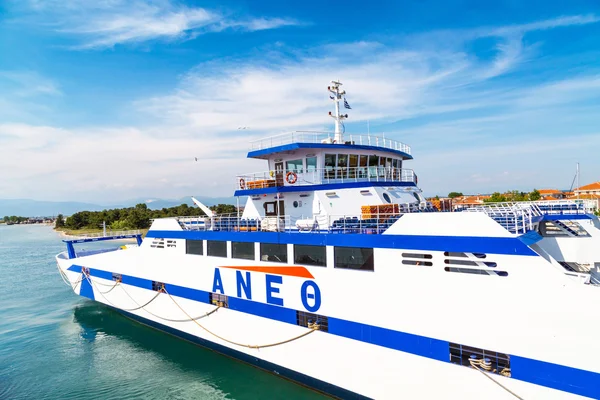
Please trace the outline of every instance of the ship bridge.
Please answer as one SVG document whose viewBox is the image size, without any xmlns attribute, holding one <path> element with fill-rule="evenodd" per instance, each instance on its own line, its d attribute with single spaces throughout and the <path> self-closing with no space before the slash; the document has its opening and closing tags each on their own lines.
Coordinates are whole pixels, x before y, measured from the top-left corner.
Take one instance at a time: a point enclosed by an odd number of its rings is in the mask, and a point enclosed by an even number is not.
<svg viewBox="0 0 600 400">
<path fill-rule="evenodd" d="M 305 131 L 295 131 L 262 139 L 252 142 L 248 157 L 268 160 L 268 169 L 263 171 L 237 174 L 235 183 L 238 196 L 277 192 L 320 190 L 330 188 L 376 186 L 417 186 L 417 177 L 412 169 L 403 168 L 403 161 L 413 159 L 410 146 L 392 139 L 368 134 L 357 134 L 349 135 L 340 144 L 334 133 Z M 324 188 L 320 185 L 329 185 Z"/>
</svg>

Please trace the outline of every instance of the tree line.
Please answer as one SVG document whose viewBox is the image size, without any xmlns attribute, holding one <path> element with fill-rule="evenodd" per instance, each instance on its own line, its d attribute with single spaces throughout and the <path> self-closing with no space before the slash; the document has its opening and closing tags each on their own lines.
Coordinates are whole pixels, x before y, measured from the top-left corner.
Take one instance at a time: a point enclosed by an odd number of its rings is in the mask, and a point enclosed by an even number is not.
<svg viewBox="0 0 600 400">
<path fill-rule="evenodd" d="M 510 191 L 505 193 L 494 192 L 489 198 L 482 200 L 485 202 L 504 202 L 531 201 L 536 201 L 541 199 L 541 194 L 536 188 L 531 192 L 521 192 L 517 190 Z M 463 193 L 459 192 L 450 192 L 447 197 L 452 199 L 463 196 Z"/>
<path fill-rule="evenodd" d="M 6 223 L 12 222 L 13 223 L 21 223 L 27 221 L 28 221 L 29 218 L 27 217 L 15 216 L 4 216 L 3 221 Z"/>
<path fill-rule="evenodd" d="M 144 229 L 149 228 L 152 219 L 182 216 L 203 216 L 207 215 L 199 207 L 191 207 L 186 204 L 182 204 L 179 206 L 157 210 L 150 210 L 145 203 L 140 203 L 134 207 L 96 211 L 83 211 L 75 213 L 66 219 L 61 215 L 57 216 L 56 228 L 65 227 L 69 229 L 100 229 L 105 221 L 107 228 L 114 230 L 137 229 Z M 217 214 L 234 213 L 238 211 L 234 205 L 224 204 L 219 204 L 208 208 Z"/>
</svg>

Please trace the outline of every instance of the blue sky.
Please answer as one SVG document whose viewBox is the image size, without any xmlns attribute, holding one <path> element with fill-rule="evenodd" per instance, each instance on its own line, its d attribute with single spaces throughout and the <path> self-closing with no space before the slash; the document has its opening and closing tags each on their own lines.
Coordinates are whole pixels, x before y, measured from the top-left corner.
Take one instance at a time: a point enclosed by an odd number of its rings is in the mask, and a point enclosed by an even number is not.
<svg viewBox="0 0 600 400">
<path fill-rule="evenodd" d="M 400 1 L 286 1 L 62 0 L 5 0 L 0 6 L 0 197 L 107 202 L 144 197 L 174 198 L 189 195 L 227 196 L 234 191 L 235 174 L 265 170 L 263 162 L 245 159 L 249 140 L 295 129 L 332 129 L 326 87 L 331 79 L 342 79 L 353 107 L 346 132 L 359 133 L 370 130 L 412 145 L 415 160 L 405 166 L 415 169 L 426 195 L 444 194 L 456 190 L 471 194 L 514 189 L 569 188 L 578 162 L 582 165 L 582 184 L 600 180 L 600 4 L 596 1 Z"/>
</svg>

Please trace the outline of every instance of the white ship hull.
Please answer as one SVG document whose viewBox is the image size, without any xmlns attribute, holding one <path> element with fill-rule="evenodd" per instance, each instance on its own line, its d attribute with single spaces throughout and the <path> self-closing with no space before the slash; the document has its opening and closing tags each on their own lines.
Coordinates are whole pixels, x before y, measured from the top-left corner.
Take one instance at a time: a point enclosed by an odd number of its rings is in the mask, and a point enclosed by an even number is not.
<svg viewBox="0 0 600 400">
<path fill-rule="evenodd" d="M 487 253 L 486 260 L 495 262 L 509 277 L 449 273 L 443 268 L 446 257 L 443 251 L 388 248 L 375 249 L 376 273 L 327 267 L 303 267 L 313 278 L 284 275 L 242 270 L 246 267 L 276 268 L 275 263 L 185 254 L 185 240 L 174 239 L 171 247 L 160 249 L 151 248 L 150 237 L 138 248 L 69 259 L 63 254 L 57 258 L 61 269 L 74 285 L 77 293 L 113 307 L 131 318 L 341 398 L 472 398 L 507 399 L 513 397 L 507 389 L 526 399 L 598 398 L 600 391 L 599 359 L 598 324 L 586 305 L 596 304 L 600 296 L 598 288 L 565 279 L 564 271 L 549 269 L 547 261 L 510 238 L 478 238 L 489 242 L 475 247 L 504 246 L 500 254 Z M 511 355 L 512 377 L 490 374 L 503 388 L 475 369 L 451 363 L 449 349 L 451 342 Z M 320 299 L 317 314 L 328 317 L 328 333 L 296 325 L 296 310 L 309 311 L 316 306 L 316 297 Z M 433 266 L 402 265 L 403 253 L 431 253 Z M 209 293 L 221 293 L 221 289 L 228 298 L 229 305 L 193 322 L 188 319 L 204 316 L 218 307 L 209 303 Z M 418 218 L 467 218 L 464 214 L 417 214 Z M 432 235 L 429 247 L 444 246 L 445 239 Z M 166 294 L 151 289 L 152 281 L 165 283 Z M 573 375 L 579 380 L 591 380 L 582 387 L 568 384 Z M 365 239 L 365 235 L 336 235 L 341 240 Z M 258 235 L 254 233 L 220 233 L 235 241 L 236 235 Z M 491 220 L 483 214 L 470 214 L 468 218 Z M 117 284 L 110 273 L 122 274 L 122 282 Z M 281 280 L 267 283 L 267 276 L 280 276 Z M 89 268 L 89 279 L 81 273 L 81 267 Z M 302 291 L 304 282 L 313 282 L 308 290 Z M 384 235 L 368 235 L 381 241 Z M 425 243 L 427 238 L 414 236 Z M 449 243 L 458 237 L 447 237 Z"/>
</svg>

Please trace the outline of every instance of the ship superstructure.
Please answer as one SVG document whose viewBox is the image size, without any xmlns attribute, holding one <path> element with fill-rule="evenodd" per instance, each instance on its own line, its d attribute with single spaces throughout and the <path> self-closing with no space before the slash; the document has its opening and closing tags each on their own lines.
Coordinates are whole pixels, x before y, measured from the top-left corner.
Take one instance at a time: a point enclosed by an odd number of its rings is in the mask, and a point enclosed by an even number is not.
<svg viewBox="0 0 600 400">
<path fill-rule="evenodd" d="M 236 197 L 248 197 L 244 209 L 235 214 L 157 219 L 138 247 L 92 254 L 78 254 L 72 241 L 67 241 L 68 251 L 57 255 L 59 272 L 76 293 L 110 306 L 131 318 L 260 367 L 339 398 L 467 398 L 506 399 L 514 397 L 546 399 L 600 397 L 600 327 L 592 311 L 600 298 L 598 272 L 600 265 L 600 225 L 586 201 L 542 202 L 494 204 L 462 212 L 437 212 L 421 193 L 415 172 L 406 165 L 412 158 L 411 147 L 383 136 L 345 134 L 340 103 L 347 104 L 339 81 L 328 87 L 334 106 L 334 133 L 294 132 L 253 142 L 248 157 L 266 161 L 265 171 L 235 176 Z"/>
</svg>

